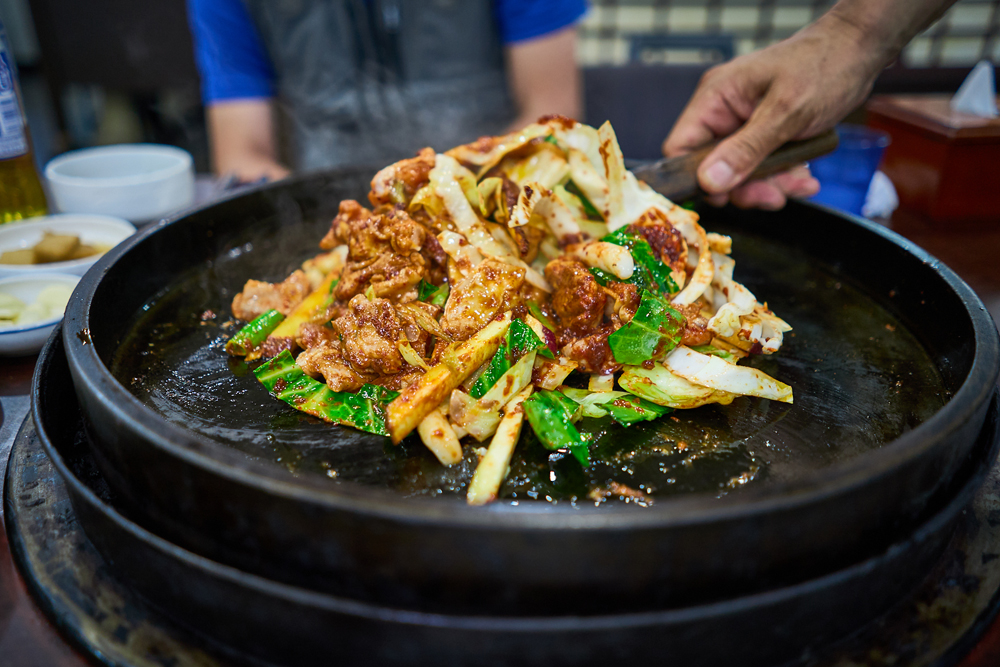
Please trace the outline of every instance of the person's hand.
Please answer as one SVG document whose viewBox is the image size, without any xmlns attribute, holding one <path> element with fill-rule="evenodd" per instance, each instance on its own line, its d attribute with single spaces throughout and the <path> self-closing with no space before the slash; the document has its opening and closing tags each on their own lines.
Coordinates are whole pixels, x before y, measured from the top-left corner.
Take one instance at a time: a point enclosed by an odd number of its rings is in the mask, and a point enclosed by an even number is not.
<svg viewBox="0 0 1000 667">
<path fill-rule="evenodd" d="M 726 137 L 699 166 L 698 179 L 711 204 L 722 205 L 728 200 L 741 207 L 781 208 L 789 197 L 804 197 L 814 195 L 820 187 L 804 165 L 765 180 L 743 183 L 749 174 L 771 152 L 788 140 L 807 138 L 829 128 L 865 99 L 885 58 L 880 48 L 867 45 L 859 30 L 836 15 L 829 14 L 787 40 L 708 70 L 662 147 L 667 157 L 685 153 L 718 138 Z"/>
<path fill-rule="evenodd" d="M 274 102 L 269 98 L 255 98 L 216 102 L 207 106 L 206 115 L 214 172 L 219 176 L 236 178 L 239 183 L 280 180 L 290 175 L 289 169 L 278 161 Z"/>
<path fill-rule="evenodd" d="M 248 155 L 239 161 L 228 173 L 236 178 L 238 182 L 244 184 L 277 181 L 285 178 L 291 175 L 291 170 L 276 161 L 257 155 Z"/>
</svg>

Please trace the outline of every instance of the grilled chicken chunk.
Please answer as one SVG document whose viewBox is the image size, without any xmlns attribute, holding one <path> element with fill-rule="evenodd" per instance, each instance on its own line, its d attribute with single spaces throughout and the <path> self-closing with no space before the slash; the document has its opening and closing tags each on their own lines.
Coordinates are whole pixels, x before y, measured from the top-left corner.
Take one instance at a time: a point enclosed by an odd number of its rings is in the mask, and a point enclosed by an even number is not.
<svg viewBox="0 0 1000 667">
<path fill-rule="evenodd" d="M 311 287 L 307 275 L 301 270 L 296 270 L 281 283 L 270 283 L 254 280 L 247 281 L 242 292 L 234 297 L 232 304 L 232 311 L 235 317 L 249 321 L 270 310 L 277 310 L 286 316 L 310 293 Z"/>
<path fill-rule="evenodd" d="M 299 348 L 306 350 L 316 346 L 324 342 L 339 342 L 339 335 L 332 329 L 313 322 L 305 322 L 300 325 L 297 333 L 295 337 L 295 341 Z"/>
<path fill-rule="evenodd" d="M 351 299 L 348 305 L 348 312 L 333 322 L 333 327 L 341 336 L 344 357 L 355 371 L 366 374 L 394 374 L 400 371 L 404 362 L 398 350 L 398 343 L 402 329 L 401 323 L 390 302 L 386 299 L 376 298 L 370 302 L 364 295 L 357 295 Z"/>
<path fill-rule="evenodd" d="M 700 314 L 701 305 L 697 302 L 693 304 L 682 305 L 676 304 L 671 306 L 685 317 L 685 323 L 682 332 L 681 344 L 689 347 L 710 344 L 714 334 L 708 329 L 708 320 Z"/>
<path fill-rule="evenodd" d="M 600 327 L 603 321 L 606 299 L 606 295 L 586 266 L 580 261 L 565 257 L 560 257 L 548 263 L 545 269 L 545 277 L 553 286 L 552 306 L 559 319 L 560 328 L 557 337 L 561 344 L 590 334 Z"/>
<path fill-rule="evenodd" d="M 442 329 L 455 340 L 466 340 L 481 329 L 497 315 L 511 309 L 520 303 L 520 289 L 524 281 L 525 270 L 490 257 L 477 265 L 469 275 L 452 288 L 441 322 Z"/>
<path fill-rule="evenodd" d="M 323 377 L 327 385 L 334 391 L 353 391 L 359 389 L 365 382 L 365 378 L 351 368 L 344 359 L 339 341 L 322 340 L 315 345 L 301 352 L 296 359 L 296 365 L 304 372 L 313 377 Z"/>
<path fill-rule="evenodd" d="M 320 246 L 326 248 L 342 243 L 348 245 L 349 255 L 334 293 L 338 301 L 347 301 L 371 287 L 378 298 L 401 295 L 412 289 L 423 279 L 431 277 L 430 272 L 439 258 L 427 248 L 435 244 L 428 242 L 429 233 L 424 226 L 412 220 L 402 209 L 394 209 L 384 213 L 372 213 L 353 200 L 341 203 L 339 212 Z"/>
<path fill-rule="evenodd" d="M 560 351 L 568 358 L 579 363 L 579 370 L 586 373 L 606 375 L 620 370 L 622 365 L 615 360 L 607 340 L 609 335 L 616 330 L 616 325 L 608 323 L 592 334 L 567 342 Z"/>
<path fill-rule="evenodd" d="M 408 203 L 417 191 L 429 182 L 429 174 L 435 164 L 436 153 L 430 146 L 420 150 L 414 158 L 404 159 L 380 170 L 371 181 L 371 190 L 368 197 L 373 206 L 403 204 Z"/>
</svg>

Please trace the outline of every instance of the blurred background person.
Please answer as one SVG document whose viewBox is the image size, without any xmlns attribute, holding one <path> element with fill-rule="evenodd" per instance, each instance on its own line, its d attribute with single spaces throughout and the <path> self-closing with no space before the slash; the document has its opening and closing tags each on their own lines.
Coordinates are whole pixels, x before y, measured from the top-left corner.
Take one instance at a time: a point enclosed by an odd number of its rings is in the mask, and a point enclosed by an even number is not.
<svg viewBox="0 0 1000 667">
<path fill-rule="evenodd" d="M 349 164 L 382 165 L 410 156 L 428 144 L 439 150 L 524 125 L 549 112 L 578 118 L 581 114 L 579 76 L 575 60 L 576 22 L 587 10 L 584 0 L 303 0 L 187 0 L 202 85 L 214 172 L 235 175 L 242 181 L 282 178 L 294 169 L 317 169 Z M 290 165 L 283 163 L 278 128 L 288 128 Z"/>
</svg>

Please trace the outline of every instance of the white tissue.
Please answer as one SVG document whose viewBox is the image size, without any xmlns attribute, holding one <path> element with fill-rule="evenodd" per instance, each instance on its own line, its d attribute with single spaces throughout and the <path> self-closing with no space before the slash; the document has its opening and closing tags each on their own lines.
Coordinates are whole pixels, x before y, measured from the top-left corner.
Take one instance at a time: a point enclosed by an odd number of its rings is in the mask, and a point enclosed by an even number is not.
<svg viewBox="0 0 1000 667">
<path fill-rule="evenodd" d="M 976 65 L 964 81 L 950 103 L 951 110 L 989 118 L 994 118 L 998 116 L 998 111 L 996 103 L 996 91 L 993 64 L 986 60 L 982 60 Z"/>
<path fill-rule="evenodd" d="M 899 205 L 898 196 L 893 184 L 886 174 L 881 171 L 876 171 L 870 184 L 862 211 L 862 215 L 867 218 L 889 218 Z"/>
</svg>

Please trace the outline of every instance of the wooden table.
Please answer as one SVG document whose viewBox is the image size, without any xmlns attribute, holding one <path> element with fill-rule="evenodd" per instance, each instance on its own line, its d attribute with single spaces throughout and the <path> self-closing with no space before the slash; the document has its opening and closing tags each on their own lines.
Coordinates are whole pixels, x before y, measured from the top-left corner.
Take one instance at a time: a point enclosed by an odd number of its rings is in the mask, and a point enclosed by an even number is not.
<svg viewBox="0 0 1000 667">
<path fill-rule="evenodd" d="M 7 667 L 83 667 L 90 663 L 67 644 L 29 598 L 23 582 L 13 568 L 5 533 L 0 532 L 0 662 Z M 1000 322 L 1000 213 L 995 225 L 956 230 L 932 225 L 912 215 L 896 214 L 888 225 L 919 245 L 956 271 L 980 296 L 996 322 Z M 17 396 L 29 393 L 35 357 L 10 359 L 0 359 L 0 396 Z M 1000 664 L 1000 618 L 998 618 L 959 667 L 994 667 Z"/>
</svg>

